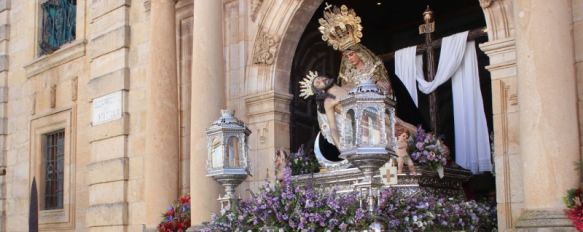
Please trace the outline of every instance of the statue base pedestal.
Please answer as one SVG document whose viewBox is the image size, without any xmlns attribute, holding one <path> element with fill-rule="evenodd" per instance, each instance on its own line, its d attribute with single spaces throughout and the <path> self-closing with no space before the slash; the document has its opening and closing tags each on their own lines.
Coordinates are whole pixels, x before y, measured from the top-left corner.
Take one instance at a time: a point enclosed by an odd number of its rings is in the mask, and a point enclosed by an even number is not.
<svg viewBox="0 0 583 232">
<path fill-rule="evenodd" d="M 410 195 L 419 193 L 440 194 L 452 196 L 464 197 L 464 192 L 462 188 L 462 184 L 470 179 L 472 172 L 459 168 L 454 168 L 446 167 L 444 171 L 444 177 L 440 179 L 436 171 L 430 170 L 420 167 L 417 168 L 418 175 L 400 174 L 397 175 L 397 183 L 391 185 L 383 184 L 382 188 L 395 188 L 406 195 Z M 301 185 L 311 183 L 317 188 L 327 191 L 335 190 L 340 193 L 355 191 L 355 187 L 364 177 L 361 171 L 356 168 L 348 168 L 339 170 L 294 176 L 292 178 L 295 183 Z M 374 176 L 380 181 L 380 175 Z"/>
</svg>

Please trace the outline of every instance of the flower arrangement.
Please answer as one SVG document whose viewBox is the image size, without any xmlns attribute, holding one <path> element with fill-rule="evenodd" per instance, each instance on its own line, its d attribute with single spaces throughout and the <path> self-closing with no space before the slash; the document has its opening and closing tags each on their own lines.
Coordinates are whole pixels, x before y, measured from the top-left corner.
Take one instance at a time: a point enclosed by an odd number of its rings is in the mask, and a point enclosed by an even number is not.
<svg viewBox="0 0 583 232">
<path fill-rule="evenodd" d="M 251 198 L 241 202 L 240 207 L 235 211 L 225 211 L 213 216 L 211 222 L 201 231 L 256 231 L 261 228 L 276 228 L 285 231 L 360 231 L 367 228 L 372 221 L 365 209 L 360 207 L 357 193 L 338 194 L 334 191 L 330 192 L 319 191 L 309 185 L 305 186 L 295 186 L 291 181 L 291 172 L 288 168 L 282 181 L 273 185 L 267 184 L 261 188 L 257 194 L 252 194 Z M 400 193 L 391 188 L 382 190 L 378 214 L 389 222 L 391 231 L 451 231 L 456 230 L 479 231 L 491 231 L 496 225 L 496 208 L 490 205 L 448 197 L 415 195 L 406 197 Z"/>
<path fill-rule="evenodd" d="M 411 159 L 422 166 L 426 166 L 433 170 L 436 170 L 441 178 L 443 178 L 443 169 L 448 163 L 450 153 L 448 148 L 443 142 L 441 138 L 431 133 L 428 133 L 423 129 L 419 126 L 417 129 L 416 135 L 410 136 L 408 140 L 408 148 L 407 150 L 410 155 Z"/>
<path fill-rule="evenodd" d="M 345 194 L 341 195 L 334 192 L 327 194 L 318 191 L 310 186 L 294 186 L 291 180 L 291 168 L 286 168 L 283 180 L 273 185 L 267 184 L 263 186 L 257 194 L 252 193 L 252 198 L 242 201 L 236 211 L 221 212 L 221 216 L 213 215 L 211 222 L 203 231 L 245 231 L 251 229 L 276 227 L 285 231 L 323 231 L 328 229 L 334 231 L 346 231 L 350 228 L 363 228 L 367 225 L 366 210 L 359 207 L 356 194 Z"/>
<path fill-rule="evenodd" d="M 567 196 L 564 197 L 564 201 L 567 207 L 568 208 L 564 211 L 573 224 L 578 231 L 583 231 L 583 206 L 582 202 L 583 196 L 583 191 L 581 187 L 575 189 L 571 189 L 567 192 Z"/>
<path fill-rule="evenodd" d="M 163 219 L 161 223 L 159 224 L 158 229 L 159 232 L 182 232 L 187 230 L 191 225 L 191 219 L 190 214 L 191 210 L 190 203 L 190 195 L 187 194 L 180 197 L 179 200 L 174 202 L 167 210 L 162 216 Z"/>
<path fill-rule="evenodd" d="M 305 152 L 304 145 L 301 145 L 297 152 L 290 154 L 289 158 L 289 162 L 291 169 L 293 175 L 298 175 L 315 173 L 319 171 L 320 166 L 313 152 L 311 151 Z"/>
<path fill-rule="evenodd" d="M 494 202 L 486 203 L 481 203 L 474 201 L 465 201 L 454 197 L 450 197 L 418 194 L 411 197 L 405 197 L 391 188 L 381 192 L 379 214 L 387 220 L 392 231 L 457 231 L 461 230 L 470 231 L 491 231 L 497 226 L 496 215 L 496 208 Z"/>
</svg>

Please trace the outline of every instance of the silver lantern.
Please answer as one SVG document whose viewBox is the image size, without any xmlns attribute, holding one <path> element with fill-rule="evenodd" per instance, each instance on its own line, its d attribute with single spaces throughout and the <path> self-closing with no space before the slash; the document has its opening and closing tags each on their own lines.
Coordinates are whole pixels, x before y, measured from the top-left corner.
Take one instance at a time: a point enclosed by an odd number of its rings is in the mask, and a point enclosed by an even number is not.
<svg viewBox="0 0 583 232">
<path fill-rule="evenodd" d="M 230 110 L 221 110 L 221 115 L 219 119 L 214 122 L 206 131 L 208 140 L 207 176 L 213 177 L 218 182 L 225 188 L 225 196 L 219 196 L 219 200 L 223 209 L 229 209 L 237 204 L 238 198 L 235 194 L 235 188 L 246 179 L 249 172 L 248 147 L 247 145 L 248 137 L 251 132 L 243 122 L 234 117 L 234 111 Z"/>
<path fill-rule="evenodd" d="M 379 172 L 379 168 L 392 158 L 396 156 L 395 149 L 396 144 L 395 129 L 395 102 L 393 98 L 385 95 L 376 85 L 373 81 L 369 79 L 361 82 L 358 86 L 351 90 L 346 98 L 341 100 L 342 110 L 342 117 L 341 140 L 340 144 L 341 158 L 348 160 L 351 164 L 360 169 L 365 178 L 355 186 L 361 195 L 361 199 L 366 201 L 369 213 L 373 214 L 376 209 L 379 192 L 382 184 L 379 179 L 373 177 Z M 372 231 L 384 231 L 386 227 L 380 222 L 376 223 L 371 226 Z"/>
</svg>

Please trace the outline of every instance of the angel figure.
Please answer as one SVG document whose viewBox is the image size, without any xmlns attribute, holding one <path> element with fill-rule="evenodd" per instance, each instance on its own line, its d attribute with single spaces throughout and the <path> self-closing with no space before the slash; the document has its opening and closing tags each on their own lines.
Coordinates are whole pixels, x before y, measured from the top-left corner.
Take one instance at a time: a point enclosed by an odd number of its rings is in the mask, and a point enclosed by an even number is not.
<svg viewBox="0 0 583 232">
<path fill-rule="evenodd" d="M 405 129 L 396 130 L 398 135 L 397 142 L 397 148 L 396 152 L 397 156 L 397 174 L 402 174 L 403 172 L 405 159 L 407 161 L 407 165 L 409 170 L 409 174 L 414 175 L 416 175 L 416 169 L 412 160 L 407 151 L 407 147 L 408 145 L 407 141 L 410 135 L 409 131 Z"/>
<path fill-rule="evenodd" d="M 282 180 L 284 179 L 284 175 L 285 169 L 289 167 L 289 156 L 287 152 L 283 149 L 281 148 L 276 151 L 275 156 L 274 164 L 275 178 L 278 180 Z"/>
</svg>

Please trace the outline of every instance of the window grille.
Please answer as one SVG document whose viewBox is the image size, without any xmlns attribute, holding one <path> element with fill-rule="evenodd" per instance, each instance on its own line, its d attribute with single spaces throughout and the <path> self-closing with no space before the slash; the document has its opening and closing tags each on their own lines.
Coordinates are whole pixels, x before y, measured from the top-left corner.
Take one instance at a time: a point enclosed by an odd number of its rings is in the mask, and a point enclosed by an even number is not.
<svg viewBox="0 0 583 232">
<path fill-rule="evenodd" d="M 40 45 L 40 55 L 52 53 L 66 43 L 74 40 L 76 35 L 76 0 L 48 0 L 41 4 L 42 14 L 42 29 Z"/>
<path fill-rule="evenodd" d="M 64 146 L 65 130 L 60 130 L 46 134 L 45 133 L 44 144 L 44 155 L 43 153 L 44 161 L 44 210 L 59 209 L 63 209 L 64 170 Z"/>
</svg>

